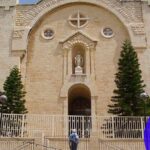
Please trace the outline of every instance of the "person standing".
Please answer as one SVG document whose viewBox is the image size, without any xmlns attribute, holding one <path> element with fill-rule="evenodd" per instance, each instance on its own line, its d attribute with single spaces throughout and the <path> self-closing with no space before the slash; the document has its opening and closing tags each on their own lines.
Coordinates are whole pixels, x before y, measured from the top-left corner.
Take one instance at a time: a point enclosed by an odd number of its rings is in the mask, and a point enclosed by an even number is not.
<svg viewBox="0 0 150 150">
<path fill-rule="evenodd" d="M 76 129 L 72 129 L 72 132 L 69 137 L 69 142 L 70 150 L 77 150 L 77 148 L 79 141 L 79 137 L 77 133 Z"/>
</svg>

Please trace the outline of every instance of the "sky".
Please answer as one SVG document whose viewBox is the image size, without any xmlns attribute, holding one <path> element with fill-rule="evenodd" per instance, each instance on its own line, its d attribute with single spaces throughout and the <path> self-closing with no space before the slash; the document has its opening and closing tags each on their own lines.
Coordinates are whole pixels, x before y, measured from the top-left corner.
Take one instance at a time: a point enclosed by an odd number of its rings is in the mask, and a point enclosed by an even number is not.
<svg viewBox="0 0 150 150">
<path fill-rule="evenodd" d="M 19 3 L 22 4 L 33 4 L 38 2 L 40 0 L 19 0 Z"/>
</svg>

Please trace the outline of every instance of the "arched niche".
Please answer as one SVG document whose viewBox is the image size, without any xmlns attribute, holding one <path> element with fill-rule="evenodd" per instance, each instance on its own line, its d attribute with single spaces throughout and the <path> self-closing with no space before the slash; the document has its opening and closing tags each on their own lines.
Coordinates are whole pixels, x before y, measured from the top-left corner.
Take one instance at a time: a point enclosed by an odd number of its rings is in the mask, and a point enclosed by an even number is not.
<svg viewBox="0 0 150 150">
<path fill-rule="evenodd" d="M 68 94 L 68 115 L 72 115 L 85 116 L 90 116 L 91 114 L 91 93 L 89 89 L 89 88 L 84 85 L 80 84 L 78 84 L 73 86 L 69 89 Z"/>
<path fill-rule="evenodd" d="M 69 75 L 69 76 L 73 74 L 80 75 L 87 74 L 85 75 L 95 74 L 94 69 L 94 55 L 97 43 L 97 40 L 93 39 L 89 37 L 84 33 L 80 31 L 79 31 L 75 33 L 74 33 L 62 41 L 60 43 L 64 52 L 64 78 Z M 79 52 L 83 60 L 83 65 L 81 65 L 81 71 L 82 69 L 84 70 L 80 72 L 80 67 L 78 67 L 76 66 L 75 61 L 75 57 L 76 57 Z M 79 72 L 78 69 L 75 73 L 76 68 L 77 69 L 79 68 Z"/>
<path fill-rule="evenodd" d="M 75 68 L 77 67 L 76 63 L 76 59 L 77 55 L 80 55 L 82 60 L 81 61 L 81 67 L 83 71 L 82 73 L 85 74 L 86 72 L 86 61 L 85 63 L 86 59 L 85 48 L 83 45 L 79 44 L 75 44 L 72 49 L 72 74 L 75 74 Z"/>
</svg>

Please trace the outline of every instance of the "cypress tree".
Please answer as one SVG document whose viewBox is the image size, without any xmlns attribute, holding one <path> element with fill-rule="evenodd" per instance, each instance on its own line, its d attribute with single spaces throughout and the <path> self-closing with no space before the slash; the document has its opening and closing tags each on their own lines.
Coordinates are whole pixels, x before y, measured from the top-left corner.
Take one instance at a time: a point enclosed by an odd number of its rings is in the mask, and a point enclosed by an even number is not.
<svg viewBox="0 0 150 150">
<path fill-rule="evenodd" d="M 137 54 L 132 45 L 130 41 L 126 41 L 123 43 L 122 50 L 120 56 L 120 58 L 118 64 L 118 71 L 115 75 L 115 79 L 116 89 L 112 92 L 114 92 L 114 97 L 113 95 L 111 99 L 112 103 L 113 104 L 109 105 L 109 109 L 108 112 L 116 115 L 127 116 L 132 116 L 143 115 L 143 102 L 140 97 L 140 94 L 145 91 L 144 90 L 145 84 L 144 86 L 141 74 L 140 66 L 138 62 L 138 59 Z"/>
<path fill-rule="evenodd" d="M 21 74 L 18 68 L 16 66 L 10 71 L 10 75 L 7 78 L 4 84 L 3 88 L 5 93 L 7 97 L 7 100 L 4 106 L 3 111 L 3 112 L 7 113 L 11 113 L 22 114 L 27 113 L 27 109 L 25 107 L 25 98 L 24 100 L 25 95 L 26 91 L 25 93 L 24 87 L 21 80 Z"/>
</svg>

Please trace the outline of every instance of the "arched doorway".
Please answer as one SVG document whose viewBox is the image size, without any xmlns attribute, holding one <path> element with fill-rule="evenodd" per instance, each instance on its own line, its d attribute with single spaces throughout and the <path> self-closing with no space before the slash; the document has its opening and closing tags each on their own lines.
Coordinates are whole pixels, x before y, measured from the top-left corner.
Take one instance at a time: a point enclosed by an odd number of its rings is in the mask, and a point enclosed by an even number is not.
<svg viewBox="0 0 150 150">
<path fill-rule="evenodd" d="M 83 137 L 89 138 L 90 137 L 91 123 L 92 125 L 91 118 L 91 94 L 89 88 L 87 86 L 80 84 L 78 84 L 71 87 L 68 93 L 68 104 L 69 122 L 69 134 L 73 128 L 77 129 L 77 132 L 80 138 Z"/>
<path fill-rule="evenodd" d="M 91 114 L 91 96 L 89 88 L 84 85 L 80 84 L 76 85 L 73 85 L 75 86 L 71 87 L 68 93 L 68 111 L 69 115 L 85 116 L 90 116 Z"/>
</svg>

